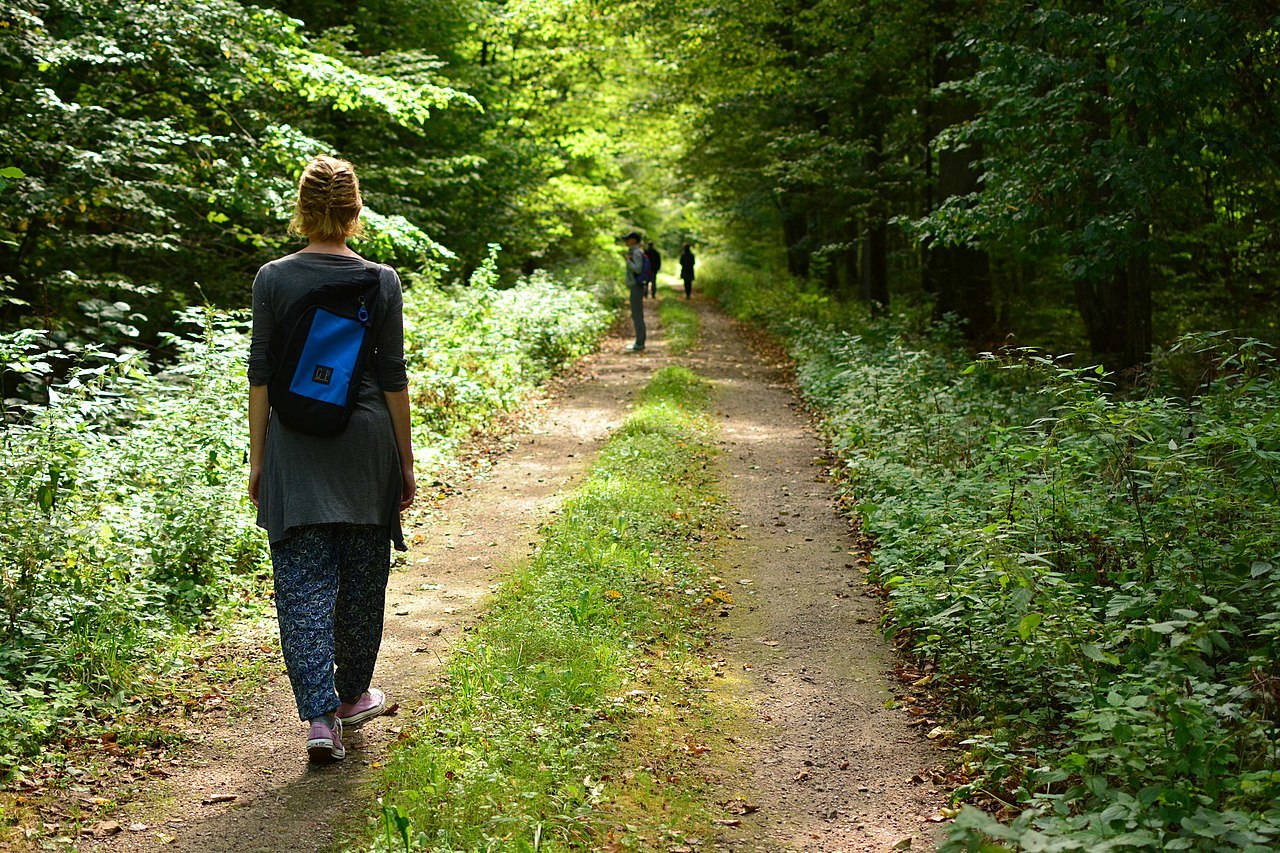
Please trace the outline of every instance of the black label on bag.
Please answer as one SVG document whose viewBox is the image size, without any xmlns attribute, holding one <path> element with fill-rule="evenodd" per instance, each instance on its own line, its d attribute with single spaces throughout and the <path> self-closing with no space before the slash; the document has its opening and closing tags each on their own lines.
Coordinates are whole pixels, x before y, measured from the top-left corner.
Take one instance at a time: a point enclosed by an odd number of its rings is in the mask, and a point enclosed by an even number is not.
<svg viewBox="0 0 1280 853">
<path fill-rule="evenodd" d="M 320 384 L 329 385 L 332 379 L 333 373 L 333 368 L 322 365 L 317 365 L 314 370 L 312 380 Z"/>
</svg>

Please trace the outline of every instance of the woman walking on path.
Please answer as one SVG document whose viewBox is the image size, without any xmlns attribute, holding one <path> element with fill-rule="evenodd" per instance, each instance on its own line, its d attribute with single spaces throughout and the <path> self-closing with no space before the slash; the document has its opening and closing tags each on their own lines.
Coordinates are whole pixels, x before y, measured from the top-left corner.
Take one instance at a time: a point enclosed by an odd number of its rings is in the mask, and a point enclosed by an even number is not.
<svg viewBox="0 0 1280 853">
<path fill-rule="evenodd" d="M 282 650 L 301 719 L 310 723 L 305 749 L 313 761 L 344 759 L 343 726 L 353 727 L 385 711 L 386 695 L 370 685 L 382 634 L 384 601 L 392 546 L 405 551 L 399 514 L 412 503 L 416 489 L 410 433 L 410 409 L 403 349 L 403 299 L 399 278 L 392 268 L 367 262 L 345 245 L 347 238 L 359 235 L 362 202 L 354 169 L 347 161 L 320 155 L 307 164 L 301 179 L 291 231 L 310 240 L 306 248 L 262 266 L 254 280 L 252 335 L 249 359 L 250 493 L 270 542 Z M 271 340 L 295 305 L 322 287 L 372 276 L 374 269 L 379 277 L 376 306 L 371 321 L 373 351 L 359 385 L 358 396 L 346 426 L 336 435 L 316 436 L 281 423 L 267 393 L 272 371 Z"/>
<path fill-rule="evenodd" d="M 694 278 L 695 257 L 691 250 L 690 244 L 685 243 L 683 247 L 682 251 L 679 257 L 679 261 L 681 269 L 681 277 L 683 281 L 686 299 L 691 299 L 691 295 Z"/>
</svg>

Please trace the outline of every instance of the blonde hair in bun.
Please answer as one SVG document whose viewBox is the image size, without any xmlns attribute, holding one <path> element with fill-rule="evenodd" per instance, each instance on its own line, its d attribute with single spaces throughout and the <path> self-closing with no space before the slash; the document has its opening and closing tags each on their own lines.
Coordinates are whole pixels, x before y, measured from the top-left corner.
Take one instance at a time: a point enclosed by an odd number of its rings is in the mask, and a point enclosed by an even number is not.
<svg viewBox="0 0 1280 853">
<path fill-rule="evenodd" d="M 339 242 L 351 237 L 360 237 L 364 232 L 359 217 L 362 206 L 359 184 L 353 165 L 345 160 L 320 154 L 313 158 L 304 169 L 299 185 L 295 209 L 289 228 L 290 233 L 321 242 Z"/>
</svg>

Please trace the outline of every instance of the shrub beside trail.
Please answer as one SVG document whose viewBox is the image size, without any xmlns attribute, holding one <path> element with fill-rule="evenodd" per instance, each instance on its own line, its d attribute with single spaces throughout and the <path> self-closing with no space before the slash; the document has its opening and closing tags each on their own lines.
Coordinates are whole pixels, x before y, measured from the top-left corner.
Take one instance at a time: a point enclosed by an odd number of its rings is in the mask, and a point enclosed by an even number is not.
<svg viewBox="0 0 1280 853">
<path fill-rule="evenodd" d="M 1137 385 L 1121 389 L 1094 368 L 1022 349 L 976 360 L 949 342 L 948 329 L 898 318 L 876 321 L 819 293 L 749 270 L 709 264 L 705 274 L 732 312 L 777 334 L 793 355 L 802 392 L 822 416 L 829 441 L 839 454 L 850 508 L 875 543 L 872 580 L 889 592 L 885 629 L 906 641 L 952 709 L 959 768 L 971 780 L 958 795 L 986 808 L 962 811 L 947 849 L 979 850 L 983 836 L 1030 850 L 1270 850 L 1280 841 L 1280 444 L 1280 372 L 1270 346 L 1217 333 L 1186 337 L 1160 353 Z"/>
</svg>

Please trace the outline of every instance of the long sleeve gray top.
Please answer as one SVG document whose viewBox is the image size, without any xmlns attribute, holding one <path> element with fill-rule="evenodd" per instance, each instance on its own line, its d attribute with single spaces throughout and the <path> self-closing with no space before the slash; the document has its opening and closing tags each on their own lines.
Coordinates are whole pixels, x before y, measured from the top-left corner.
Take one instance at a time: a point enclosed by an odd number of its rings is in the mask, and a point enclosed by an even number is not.
<svg viewBox="0 0 1280 853">
<path fill-rule="evenodd" d="M 644 251 L 637 245 L 628 248 L 625 258 L 626 275 L 625 279 L 627 286 L 635 286 L 638 282 L 638 278 L 643 268 Z"/>
<path fill-rule="evenodd" d="M 345 431 L 335 436 L 314 436 L 288 428 L 272 413 L 269 421 L 259 493 L 257 524 L 266 529 L 272 545 L 287 538 L 294 528 L 304 525 L 335 523 L 383 525 L 397 550 L 405 550 L 398 511 L 402 487 L 399 456 L 383 391 L 398 391 L 407 388 L 403 335 L 403 296 L 398 275 L 389 267 L 381 266 L 381 315 L 374 320 L 375 351 L 361 383 L 358 400 Z M 259 269 L 253 285 L 253 313 L 248 375 L 250 385 L 267 385 L 271 372 L 269 342 L 276 325 L 296 301 L 314 288 L 362 273 L 363 261 L 352 256 L 318 253 L 297 253 L 268 263 Z"/>
</svg>

